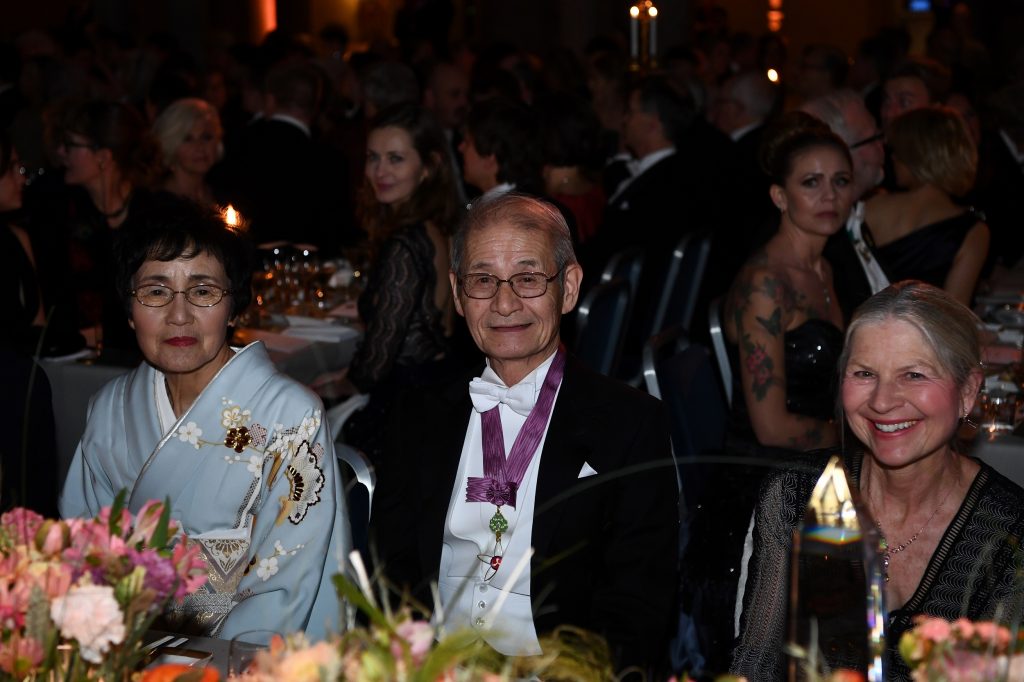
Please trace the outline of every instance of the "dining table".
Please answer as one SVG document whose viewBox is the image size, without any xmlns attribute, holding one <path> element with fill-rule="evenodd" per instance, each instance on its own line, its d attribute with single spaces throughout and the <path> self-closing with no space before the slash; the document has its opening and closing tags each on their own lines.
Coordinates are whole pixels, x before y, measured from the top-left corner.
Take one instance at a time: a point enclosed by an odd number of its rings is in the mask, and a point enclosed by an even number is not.
<svg viewBox="0 0 1024 682">
<path fill-rule="evenodd" d="M 295 317 L 278 325 L 258 328 L 243 327 L 235 330 L 231 346 L 239 348 L 258 341 L 263 343 L 278 369 L 304 385 L 315 386 L 320 377 L 335 375 L 348 367 L 363 332 L 358 323 Z M 58 461 L 58 480 L 63 481 L 85 428 L 90 401 L 93 395 L 108 382 L 134 369 L 87 349 L 67 358 L 45 358 L 40 361 L 51 387 Z"/>
</svg>

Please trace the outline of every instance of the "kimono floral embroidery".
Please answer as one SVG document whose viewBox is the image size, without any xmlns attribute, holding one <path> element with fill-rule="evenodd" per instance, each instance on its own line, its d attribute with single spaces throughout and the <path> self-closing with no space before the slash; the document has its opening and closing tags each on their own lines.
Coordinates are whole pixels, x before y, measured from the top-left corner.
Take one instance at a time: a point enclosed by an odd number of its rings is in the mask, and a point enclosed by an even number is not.
<svg viewBox="0 0 1024 682">
<path fill-rule="evenodd" d="M 247 409 L 243 410 L 240 406 L 236 405 L 223 410 L 221 423 L 225 428 L 230 429 L 247 425 L 251 416 L 251 410 Z"/>
<path fill-rule="evenodd" d="M 309 507 L 316 505 L 320 500 L 319 492 L 324 488 L 325 477 L 322 470 L 318 465 L 318 459 L 316 453 L 310 449 L 308 441 L 303 441 L 294 455 L 291 462 L 286 466 L 285 475 L 289 482 L 290 488 L 289 496 L 282 506 L 282 513 L 288 510 L 288 520 L 293 524 L 299 524 L 305 517 Z"/>
<path fill-rule="evenodd" d="M 244 426 L 234 427 L 229 429 L 224 440 L 224 445 L 235 450 L 235 452 L 240 453 L 252 442 L 252 437 L 249 432 L 248 428 Z"/>
<path fill-rule="evenodd" d="M 203 432 L 193 420 L 185 424 L 180 426 L 177 435 L 182 442 L 187 442 L 194 446 L 197 450 L 200 448 L 199 440 Z"/>
<path fill-rule="evenodd" d="M 266 581 L 278 572 L 278 561 L 276 556 L 261 560 L 256 572 L 258 577 L 265 581 Z"/>
<path fill-rule="evenodd" d="M 274 541 L 274 553 L 269 557 L 258 560 L 256 572 L 257 576 L 265 582 L 275 575 L 280 569 L 278 557 L 284 558 L 294 556 L 302 549 L 304 545 L 300 544 L 291 550 L 285 550 L 280 540 Z M 257 560 L 255 556 L 251 564 L 256 564 Z"/>
</svg>

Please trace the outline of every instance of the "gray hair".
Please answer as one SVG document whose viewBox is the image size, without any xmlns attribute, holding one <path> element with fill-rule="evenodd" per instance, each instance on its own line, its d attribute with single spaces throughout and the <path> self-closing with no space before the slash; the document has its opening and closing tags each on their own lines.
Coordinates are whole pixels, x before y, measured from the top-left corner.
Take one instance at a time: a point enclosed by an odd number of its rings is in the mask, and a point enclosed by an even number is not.
<svg viewBox="0 0 1024 682">
<path fill-rule="evenodd" d="M 763 121 L 770 115 L 775 107 L 777 96 L 776 88 L 767 77 L 767 76 L 759 71 L 747 71 L 733 77 L 725 86 L 733 99 L 740 103 L 753 118 Z"/>
<path fill-rule="evenodd" d="M 805 102 L 800 108 L 804 112 L 811 114 L 825 123 L 849 145 L 859 141 L 852 139 L 852 134 L 848 127 L 845 113 L 848 107 L 857 106 L 864 108 L 864 103 L 862 97 L 850 89 L 841 89 Z"/>
<path fill-rule="evenodd" d="M 570 232 L 566 222 L 560 211 L 551 204 L 536 198 L 516 193 L 508 193 L 491 199 L 485 199 L 474 202 L 451 241 L 451 269 L 457 276 L 461 276 L 466 242 L 469 234 L 500 223 L 521 229 L 545 231 L 551 236 L 556 267 L 560 274 L 559 282 L 564 283 L 564 270 L 566 266 L 577 263 Z"/>
<path fill-rule="evenodd" d="M 214 122 L 218 136 L 222 136 L 222 129 L 218 112 L 213 105 L 200 98 L 183 98 L 172 103 L 157 117 L 153 124 L 153 132 L 160 145 L 163 165 L 170 168 L 179 147 L 184 141 L 198 120 L 208 119 Z M 218 159 L 222 154 L 223 150 L 218 140 Z"/>
<path fill-rule="evenodd" d="M 907 280 L 893 284 L 871 297 L 856 310 L 846 333 L 845 345 L 839 361 L 840 377 L 844 376 L 850 357 L 853 338 L 861 327 L 896 320 L 908 323 L 919 331 L 933 352 L 942 369 L 952 377 L 958 390 L 964 389 L 972 373 L 981 366 L 981 345 L 978 332 L 979 319 L 973 312 L 940 288 L 915 280 Z"/>
</svg>

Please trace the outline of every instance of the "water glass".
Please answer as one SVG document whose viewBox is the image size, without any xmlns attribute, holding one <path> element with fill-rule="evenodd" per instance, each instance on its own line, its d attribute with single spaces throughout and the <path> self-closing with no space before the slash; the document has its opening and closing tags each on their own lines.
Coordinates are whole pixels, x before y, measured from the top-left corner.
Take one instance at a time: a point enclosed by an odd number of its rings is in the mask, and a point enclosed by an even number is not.
<svg viewBox="0 0 1024 682">
<path fill-rule="evenodd" d="M 979 396 L 981 405 L 982 417 L 981 427 L 991 432 L 1012 431 L 1018 424 L 1024 398 L 1020 393 L 995 389 L 983 391 Z"/>
<path fill-rule="evenodd" d="M 251 630 L 239 633 L 230 640 L 228 652 L 228 676 L 235 676 L 242 675 L 251 665 L 258 652 L 268 648 L 272 639 L 281 635 L 275 631 L 269 630 Z"/>
</svg>

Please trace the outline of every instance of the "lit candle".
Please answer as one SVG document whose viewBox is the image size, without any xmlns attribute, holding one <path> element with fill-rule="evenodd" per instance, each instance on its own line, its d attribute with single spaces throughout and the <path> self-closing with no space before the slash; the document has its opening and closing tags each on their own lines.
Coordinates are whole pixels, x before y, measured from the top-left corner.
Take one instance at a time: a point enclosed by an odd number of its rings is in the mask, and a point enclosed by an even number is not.
<svg viewBox="0 0 1024 682">
<path fill-rule="evenodd" d="M 776 69 L 772 68 L 769 68 L 766 75 L 769 81 L 776 84 L 779 80 L 779 75 Z"/>
<path fill-rule="evenodd" d="M 652 63 L 656 60 L 656 21 L 658 13 L 658 9 L 651 4 L 648 9 L 648 15 L 649 19 L 648 23 L 649 27 L 648 44 L 648 51 L 649 57 Z"/>
<path fill-rule="evenodd" d="M 635 5 L 630 7 L 630 55 L 633 60 L 639 59 L 639 24 L 640 8 Z"/>
<path fill-rule="evenodd" d="M 240 222 L 239 215 L 236 209 L 232 205 L 228 205 L 225 211 L 225 223 L 231 227 L 237 227 Z"/>
</svg>

